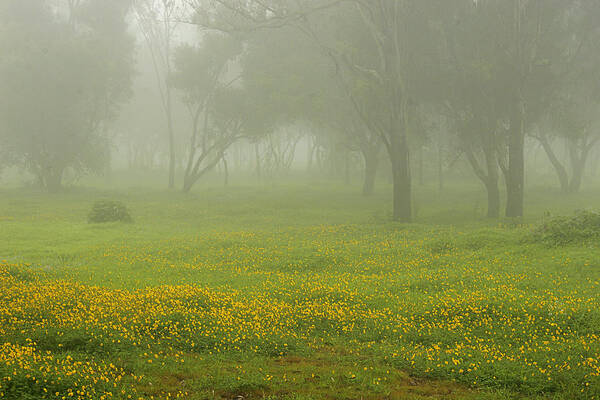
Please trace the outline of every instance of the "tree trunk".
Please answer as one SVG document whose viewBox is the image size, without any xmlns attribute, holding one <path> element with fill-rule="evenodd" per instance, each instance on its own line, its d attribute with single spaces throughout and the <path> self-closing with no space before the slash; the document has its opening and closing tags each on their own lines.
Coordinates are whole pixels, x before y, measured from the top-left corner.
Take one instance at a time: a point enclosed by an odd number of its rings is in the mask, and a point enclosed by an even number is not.
<svg viewBox="0 0 600 400">
<path fill-rule="evenodd" d="M 575 143 L 571 143 L 569 147 L 569 154 L 572 168 L 572 172 L 571 181 L 567 190 L 571 193 L 576 193 L 580 190 L 583 176 L 588 155 L 590 150 L 590 146 L 585 144 L 583 148 L 579 152 Z"/>
<path fill-rule="evenodd" d="M 465 153 L 470 164 L 474 172 L 484 185 L 486 189 L 487 197 L 487 214 L 488 218 L 498 218 L 500 213 L 500 199 L 498 165 L 498 158 L 496 152 L 495 143 L 492 137 L 490 142 L 487 147 L 482 150 L 485 158 L 485 171 L 476 158 L 471 148 L 466 147 Z"/>
<path fill-rule="evenodd" d="M 542 145 L 542 146 L 558 177 L 562 193 L 567 193 L 569 190 L 569 178 L 566 169 L 558 159 L 546 137 L 540 136 L 538 139 Z"/>
<path fill-rule="evenodd" d="M 259 148 L 259 142 L 255 143 L 255 154 L 256 170 L 256 174 L 259 179 L 261 178 L 261 164 Z"/>
<path fill-rule="evenodd" d="M 442 146 L 439 142 L 438 145 L 437 163 L 438 181 L 438 190 L 441 194 L 444 188 L 444 181 L 443 160 L 443 150 Z"/>
<path fill-rule="evenodd" d="M 41 180 L 43 183 L 44 187 L 47 191 L 51 193 L 55 193 L 59 192 L 62 188 L 63 170 L 50 167 L 45 171 L 43 173 Z"/>
<path fill-rule="evenodd" d="M 350 185 L 351 181 L 350 174 L 350 156 L 349 158 L 350 152 L 346 149 L 344 152 L 344 182 L 346 185 Z"/>
<path fill-rule="evenodd" d="M 313 143 L 312 140 L 309 140 L 308 147 L 308 151 L 307 168 L 307 172 L 311 172 L 312 170 L 314 154 L 315 154 L 316 144 Z"/>
<path fill-rule="evenodd" d="M 374 189 L 375 183 L 379 162 L 379 148 L 376 149 L 364 150 L 362 152 L 364 158 L 365 166 L 365 170 L 363 188 L 363 196 L 370 196 L 374 193 Z"/>
<path fill-rule="evenodd" d="M 167 103 L 166 108 L 167 124 L 169 140 L 169 189 L 175 189 L 175 171 L 176 163 L 175 144 L 173 128 L 172 113 L 171 94 L 169 88 L 167 88 Z"/>
<path fill-rule="evenodd" d="M 520 102 L 513 105 L 515 109 L 511 117 L 508 144 L 509 160 L 506 187 L 507 185 L 507 193 L 506 216 L 510 218 L 519 217 L 523 217 L 524 205 L 524 174 L 525 170 L 524 157 L 524 150 L 523 111 Z"/>
<path fill-rule="evenodd" d="M 185 193 L 189 193 L 191 189 L 193 186 L 194 182 L 191 176 L 186 175 L 185 177 L 184 175 L 184 180 L 182 190 Z"/>
<path fill-rule="evenodd" d="M 498 164 L 496 149 L 496 143 L 492 134 L 489 145 L 485 150 L 487 174 L 486 191 L 487 189 L 488 203 L 487 214 L 488 218 L 498 218 L 500 214 L 500 194 L 498 182 L 499 181 Z"/>
<path fill-rule="evenodd" d="M 571 181 L 569 185 L 568 190 L 570 193 L 576 193 L 580 191 L 584 170 L 585 169 L 582 163 L 577 163 L 577 165 L 573 167 L 572 176 Z"/>
<path fill-rule="evenodd" d="M 423 186 L 424 184 L 424 165 L 423 146 L 420 146 L 419 149 L 418 171 L 419 186 Z"/>
<path fill-rule="evenodd" d="M 229 172 L 227 160 L 224 156 L 222 160 L 225 177 L 224 184 L 226 186 L 228 186 L 229 180 Z"/>
<path fill-rule="evenodd" d="M 596 177 L 598 174 L 598 168 L 600 164 L 598 161 L 599 161 L 600 155 L 597 150 L 596 148 L 594 151 L 594 156 L 590 158 L 590 162 L 589 169 L 590 172 L 592 177 Z"/>
<path fill-rule="evenodd" d="M 390 151 L 391 149 L 390 157 L 392 165 L 393 193 L 393 217 L 394 221 L 405 222 L 412 222 L 412 193 L 410 167 L 410 154 L 407 141 L 405 134 L 396 134 L 391 137 Z"/>
<path fill-rule="evenodd" d="M 495 219 L 500 216 L 500 193 L 498 185 L 498 180 L 496 179 L 495 181 L 491 180 L 486 183 L 487 197 L 487 217 Z"/>
</svg>

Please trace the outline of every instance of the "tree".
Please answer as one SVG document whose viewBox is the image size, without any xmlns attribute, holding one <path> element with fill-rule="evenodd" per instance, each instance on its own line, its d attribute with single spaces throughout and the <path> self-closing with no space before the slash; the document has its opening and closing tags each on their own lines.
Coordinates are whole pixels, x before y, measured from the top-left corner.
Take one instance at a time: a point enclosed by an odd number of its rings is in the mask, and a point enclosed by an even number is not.
<svg viewBox="0 0 600 400">
<path fill-rule="evenodd" d="M 353 17 L 350 9 L 339 22 L 343 33 L 343 47 L 331 45 L 331 53 L 336 59 L 343 76 L 343 80 L 357 113 L 369 129 L 380 137 L 386 148 L 391 162 L 393 185 L 393 218 L 402 222 L 412 221 L 412 181 L 410 161 L 410 136 L 419 134 L 418 110 L 425 88 L 432 79 L 432 66 L 438 65 L 436 58 L 440 53 L 438 46 L 439 32 L 431 22 L 432 10 L 437 3 L 431 1 L 389 0 L 372 1 L 354 0 L 354 5 L 358 14 Z"/>
<path fill-rule="evenodd" d="M 558 177 L 562 191 L 566 193 L 579 191 L 586 164 L 591 150 L 600 139 L 600 130 L 597 124 L 597 117 L 600 106 L 600 71 L 597 67 L 600 63 L 600 28 L 597 23 L 597 19 L 600 15 L 600 4 L 593 1 L 584 0 L 573 2 L 565 15 L 565 30 L 569 33 L 561 38 L 564 57 L 557 63 L 556 74 L 557 78 L 550 96 L 543 100 L 546 106 L 541 115 L 535 131 L 531 133 L 541 144 Z M 557 141 L 562 142 L 567 150 L 571 173 L 569 177 L 568 169 L 552 145 Z"/>
<path fill-rule="evenodd" d="M 485 30 L 488 21 L 480 3 L 464 2 L 455 2 L 442 20 L 449 68 L 442 75 L 439 83 L 445 90 L 446 94 L 440 98 L 442 106 L 452 121 L 453 131 L 457 136 L 459 149 L 463 153 L 476 176 L 484 185 L 487 195 L 487 217 L 496 218 L 500 216 L 499 155 L 503 143 L 501 122 L 504 118 L 507 101 L 495 77 L 498 73 L 498 65 L 494 63 L 493 53 L 497 50 L 488 44 L 494 41 L 494 32 Z"/>
<path fill-rule="evenodd" d="M 191 129 L 186 166 L 184 176 L 183 191 L 188 192 L 203 175 L 214 168 L 224 157 L 225 151 L 242 136 L 243 129 L 249 130 L 252 119 L 249 112 L 250 100 L 244 88 L 239 85 L 239 76 L 227 75 L 234 61 L 242 51 L 242 44 L 232 36 L 224 34 L 206 34 L 202 39 L 201 45 L 197 47 L 183 46 L 177 50 L 175 58 L 175 68 L 169 82 L 182 93 L 183 101 L 188 108 L 191 119 Z"/>
<path fill-rule="evenodd" d="M 508 128 L 506 135 L 508 154 L 508 163 L 505 177 L 507 190 L 506 217 L 522 217 L 524 210 L 525 142 L 525 133 L 540 113 L 534 109 L 540 105 L 539 99 L 547 96 L 547 91 L 553 88 L 554 77 L 552 68 L 562 57 L 560 37 L 563 37 L 561 20 L 571 3 L 558 0 L 512 0 L 508 1 L 496 0 L 479 1 L 478 6 L 488 22 L 487 29 L 494 31 L 494 39 L 492 43 L 495 49 L 492 60 L 498 67 L 495 79 L 499 82 L 497 95 L 506 99 Z"/>
<path fill-rule="evenodd" d="M 38 180 L 41 185 L 51 192 L 60 189 L 65 171 L 71 169 L 77 172 L 101 171 L 109 160 L 109 151 L 107 131 L 110 123 L 118 113 L 120 103 L 127 97 L 131 74 L 132 41 L 127 32 L 125 18 L 129 5 L 127 1 L 111 0 L 109 6 L 101 0 L 59 3 L 56 10 L 51 2 L 43 0 L 8 0 L 0 5 L 0 22 L 3 32 L 0 38 L 0 51 L 4 55 L 0 60 L 0 141 L 2 146 L 15 156 Z"/>
<path fill-rule="evenodd" d="M 525 133 L 530 131 L 547 107 L 543 99 L 551 98 L 555 92 L 557 79 L 556 70 L 564 55 L 564 37 L 568 37 L 564 21 L 573 2 L 529 0 L 483 0 L 475 2 L 468 0 L 455 2 L 453 12 L 449 12 L 444 25 L 450 58 L 456 73 L 449 79 L 453 84 L 454 98 L 450 101 L 455 119 L 460 122 L 459 128 L 465 154 L 476 174 L 486 186 L 488 193 L 488 214 L 496 217 L 499 200 L 497 166 L 504 174 L 507 192 L 506 217 L 519 217 L 523 215 L 525 163 Z M 478 150 L 482 153 L 484 162 L 480 161 L 477 156 Z"/>
<path fill-rule="evenodd" d="M 173 117 L 173 107 L 172 90 L 168 80 L 172 73 L 172 52 L 174 48 L 174 37 L 178 25 L 177 20 L 184 12 L 182 5 L 176 0 L 134 0 L 135 15 L 139 27 L 151 56 L 153 69 L 155 74 L 157 87 L 160 95 L 161 105 L 165 115 L 169 150 L 169 180 L 168 187 L 172 190 L 175 186 L 175 178 L 176 158 L 175 137 Z"/>
<path fill-rule="evenodd" d="M 588 87 L 581 87 L 574 93 L 569 93 L 574 87 L 569 87 L 569 92 L 564 92 L 554 100 L 554 104 L 550 109 L 546 120 L 542 122 L 536 132 L 532 134 L 540 143 L 557 174 L 561 188 L 564 193 L 579 192 L 585 168 L 590 152 L 600 140 L 600 131 L 596 120 L 600 107 L 597 95 L 592 93 L 598 90 L 588 83 Z M 566 167 L 553 147 L 552 142 L 557 140 L 563 143 L 567 151 L 571 172 L 570 177 Z"/>
</svg>

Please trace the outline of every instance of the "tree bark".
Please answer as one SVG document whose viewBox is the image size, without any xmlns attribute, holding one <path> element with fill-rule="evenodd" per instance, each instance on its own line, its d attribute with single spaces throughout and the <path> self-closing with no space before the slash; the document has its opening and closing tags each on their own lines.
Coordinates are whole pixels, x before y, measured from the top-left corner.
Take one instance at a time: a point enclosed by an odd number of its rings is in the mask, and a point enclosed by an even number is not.
<svg viewBox="0 0 600 400">
<path fill-rule="evenodd" d="M 173 129 L 172 116 L 170 94 L 169 92 L 168 96 L 169 100 L 168 101 L 169 104 L 167 110 L 167 119 L 169 142 L 169 182 L 168 186 L 170 190 L 175 188 L 175 169 L 176 165 L 175 142 Z"/>
<path fill-rule="evenodd" d="M 403 132 L 402 134 L 391 135 L 390 151 L 390 157 L 392 165 L 393 193 L 393 221 L 406 222 L 412 222 L 412 191 L 410 167 L 410 154 L 406 136 Z"/>
<path fill-rule="evenodd" d="M 444 181 L 443 160 L 443 148 L 441 144 L 442 143 L 438 143 L 437 162 L 438 187 L 438 191 L 441 193 L 443 191 L 444 187 Z"/>
<path fill-rule="evenodd" d="M 41 179 L 45 189 L 50 193 L 55 193 L 59 192 L 62 188 L 63 171 L 64 170 L 50 167 L 43 172 Z"/>
<path fill-rule="evenodd" d="M 418 164 L 418 175 L 419 185 L 422 186 L 424 185 L 424 163 L 423 146 L 419 147 L 418 157 L 419 155 Z"/>
<path fill-rule="evenodd" d="M 572 168 L 572 174 L 570 183 L 568 189 L 569 193 L 576 193 L 580 190 L 587 160 L 590 150 L 593 144 L 584 143 L 581 149 L 578 151 L 576 143 L 571 143 L 569 147 L 569 155 Z"/>
<path fill-rule="evenodd" d="M 487 214 L 488 218 L 498 218 L 500 214 L 500 194 L 499 187 L 498 160 L 495 147 L 492 145 L 483 150 L 485 161 L 486 170 L 484 171 L 480 164 L 477 160 L 473 152 L 470 148 L 465 149 L 465 153 L 470 164 L 474 172 L 484 185 L 486 189 L 487 197 Z"/>
<path fill-rule="evenodd" d="M 500 214 L 500 193 L 498 185 L 498 180 L 494 181 L 490 181 L 486 183 L 487 197 L 487 217 L 493 219 L 499 218 Z"/>
<path fill-rule="evenodd" d="M 261 178 L 261 163 L 259 147 L 259 143 L 257 142 L 256 141 L 254 148 L 255 146 L 255 156 L 256 170 L 256 174 L 259 179 Z"/>
<path fill-rule="evenodd" d="M 350 152 L 348 149 L 344 149 L 344 182 L 346 185 L 350 185 L 351 181 L 350 176 L 350 159 L 349 154 L 350 156 Z"/>
<path fill-rule="evenodd" d="M 585 169 L 583 165 L 581 165 L 583 164 L 578 162 L 573 168 L 572 174 L 572 178 L 568 188 L 569 193 L 576 193 L 580 191 L 581 187 L 584 170 Z"/>
<path fill-rule="evenodd" d="M 378 168 L 379 164 L 379 148 L 375 149 L 376 150 L 371 149 L 362 151 L 364 159 L 365 165 L 365 169 L 363 187 L 363 192 L 362 192 L 364 196 L 371 196 L 374 192 L 375 182 Z"/>
<path fill-rule="evenodd" d="M 487 180 L 485 184 L 487 192 L 488 203 L 487 212 L 487 218 L 498 218 L 500 214 L 500 194 L 498 182 L 499 178 L 498 171 L 498 165 L 496 153 L 496 148 L 491 148 L 486 151 L 487 176 Z"/>
<path fill-rule="evenodd" d="M 562 193 L 567 193 L 569 190 L 569 179 L 567 171 L 554 152 L 551 145 L 548 140 L 545 136 L 536 137 L 541 143 L 544 150 L 556 173 L 559 180 L 560 185 Z"/>
<path fill-rule="evenodd" d="M 225 157 L 223 157 L 222 160 L 224 171 L 225 176 L 224 183 L 225 186 L 228 186 L 229 182 L 229 172 L 228 165 L 227 161 Z"/>
<path fill-rule="evenodd" d="M 506 216 L 510 218 L 522 217 L 524 210 L 524 173 L 525 169 L 524 156 L 524 141 L 523 120 L 524 118 L 521 100 L 514 103 L 514 109 L 511 117 L 508 144 L 509 160 L 506 187 L 507 185 L 507 193 Z"/>
</svg>

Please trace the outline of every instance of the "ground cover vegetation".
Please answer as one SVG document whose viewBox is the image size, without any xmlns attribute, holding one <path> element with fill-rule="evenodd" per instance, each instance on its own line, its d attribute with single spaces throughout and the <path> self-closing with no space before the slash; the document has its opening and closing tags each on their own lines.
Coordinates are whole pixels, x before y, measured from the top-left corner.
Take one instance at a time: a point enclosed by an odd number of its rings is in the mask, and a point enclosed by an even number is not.
<svg viewBox="0 0 600 400">
<path fill-rule="evenodd" d="M 580 205 L 571 198 L 551 203 L 540 193 L 532 195 L 533 217 L 521 224 L 482 221 L 465 206 L 458 207 L 449 223 L 430 223 L 446 210 L 430 199 L 431 213 L 412 225 L 388 222 L 385 194 L 367 200 L 350 194 L 359 188 L 275 185 L 258 190 L 252 187 L 209 189 L 192 197 L 154 191 L 151 199 L 134 191 L 77 190 L 55 196 L 12 190 L 2 191 L 3 258 L 0 277 L 1 393 L 5 398 L 236 398 L 433 398 L 597 398 L 600 386 L 599 285 L 597 236 L 559 244 L 537 237 L 546 211 L 565 212 Z M 88 224 L 85 218 L 94 197 L 109 194 L 127 203 L 136 213 L 135 223 Z M 458 191 L 447 195 L 461 197 Z"/>
</svg>

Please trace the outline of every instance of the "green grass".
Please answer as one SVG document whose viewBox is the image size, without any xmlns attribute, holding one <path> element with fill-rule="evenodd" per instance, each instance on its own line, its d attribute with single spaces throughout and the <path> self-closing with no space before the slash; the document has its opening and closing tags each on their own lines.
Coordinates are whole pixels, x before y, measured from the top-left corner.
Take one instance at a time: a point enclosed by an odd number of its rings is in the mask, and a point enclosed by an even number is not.
<svg viewBox="0 0 600 400">
<path fill-rule="evenodd" d="M 575 209 L 596 207 L 600 192 L 591 189 L 577 196 L 564 196 L 549 188 L 532 188 L 527 195 L 527 217 L 520 223 L 485 220 L 485 198 L 477 186 L 458 185 L 440 196 L 432 187 L 418 187 L 415 224 L 390 223 L 389 187 L 382 187 L 372 199 L 359 196 L 359 188 L 325 182 L 247 185 L 236 181 L 228 188 L 206 184 L 190 195 L 158 189 L 114 185 L 119 189 L 72 188 L 55 196 L 24 189 L 0 189 L 0 342 L 9 344 L 0 352 L 0 370 L 14 378 L 0 381 L 0 392 L 11 398 L 61 398 L 77 387 L 72 398 L 99 398 L 110 391 L 112 398 L 152 398 L 230 399 L 240 395 L 247 399 L 511 398 L 590 399 L 600 397 L 600 247 L 592 240 L 553 248 L 532 239 L 532 229 L 545 213 L 572 214 Z M 135 223 L 87 224 L 87 215 L 95 200 L 122 200 L 131 211 Z M 93 363 L 93 373 L 72 373 L 80 361 Z"/>
</svg>

